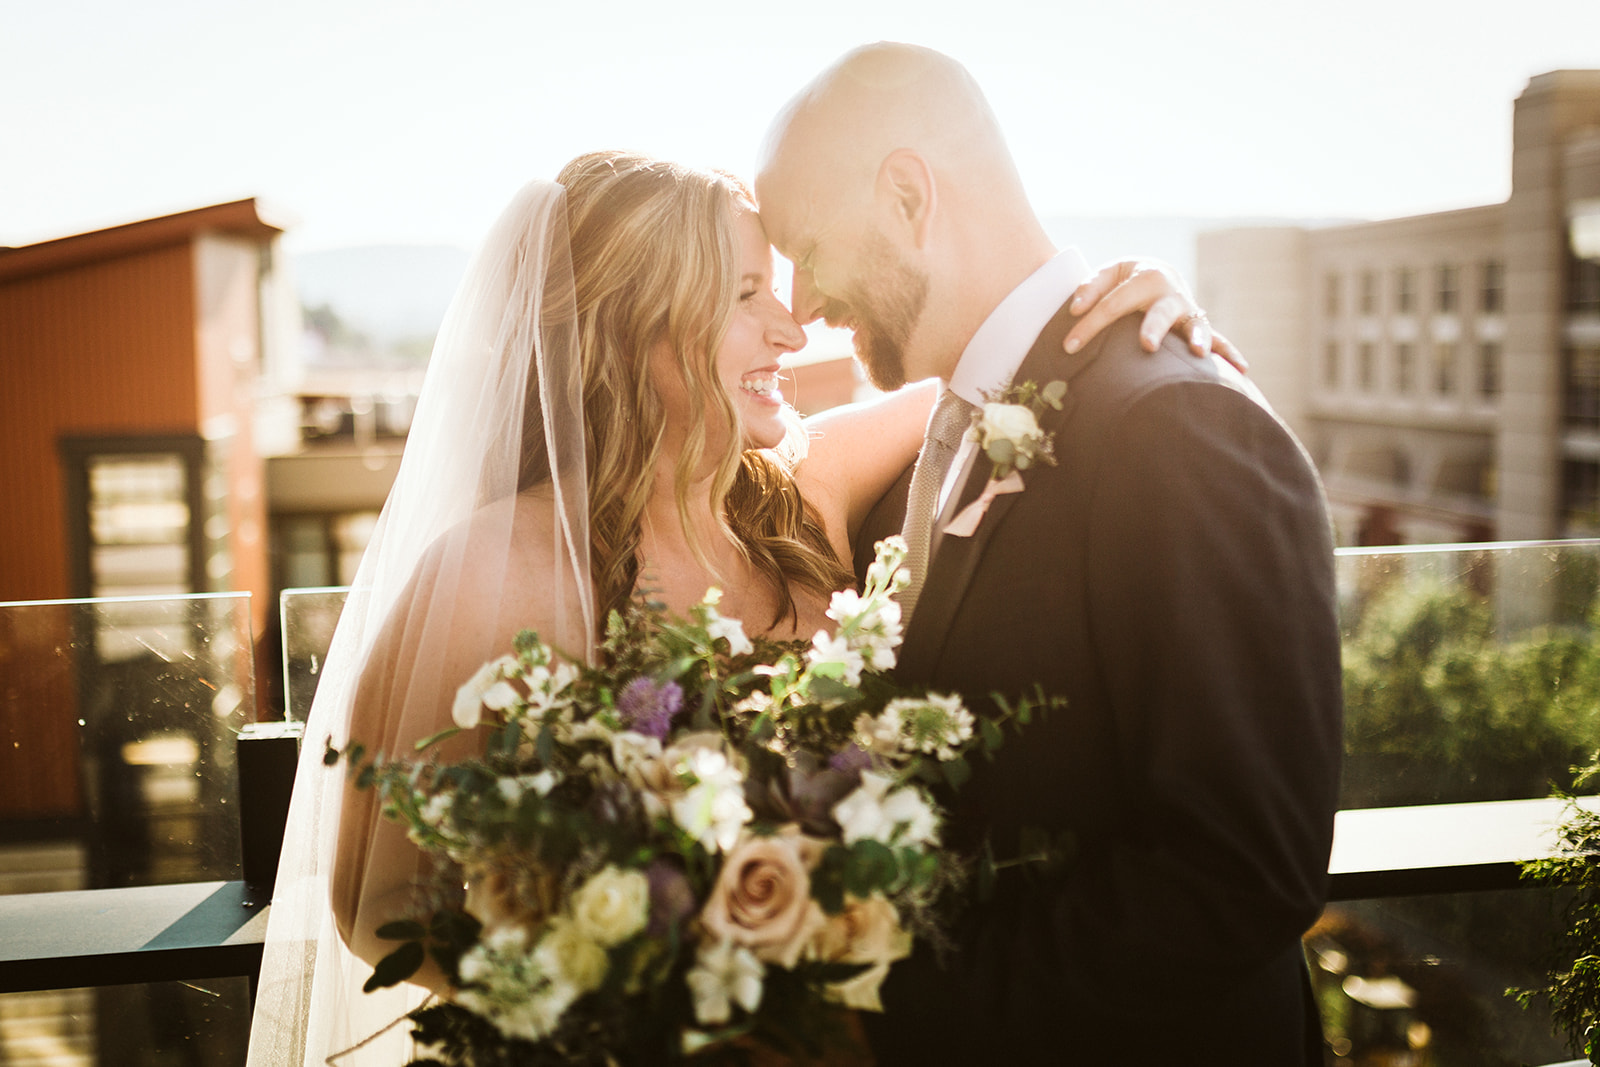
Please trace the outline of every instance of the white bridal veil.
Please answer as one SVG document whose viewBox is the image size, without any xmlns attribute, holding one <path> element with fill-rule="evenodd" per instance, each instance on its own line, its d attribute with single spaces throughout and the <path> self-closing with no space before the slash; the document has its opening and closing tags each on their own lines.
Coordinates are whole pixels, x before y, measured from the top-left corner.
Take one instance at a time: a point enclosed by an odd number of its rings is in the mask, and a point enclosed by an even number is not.
<svg viewBox="0 0 1600 1067">
<path fill-rule="evenodd" d="M 408 985 L 367 995 L 361 988 L 372 968 L 347 950 L 335 927 L 329 902 L 345 767 L 323 767 L 325 744 L 354 740 L 391 755 L 408 756 L 413 742 L 447 724 L 462 657 L 474 666 L 510 650 L 490 621 L 515 615 L 519 606 L 503 603 L 506 587 L 528 588 L 527 567 L 549 567 L 550 576 L 533 582 L 554 602 L 541 608 L 560 634 L 596 634 L 591 587 L 581 381 L 564 190 L 554 183 L 534 182 L 521 191 L 492 228 L 442 323 L 399 472 L 340 619 L 307 723 L 271 912 L 250 1040 L 250 1067 L 296 1067 L 403 1063 L 410 1053 L 405 1022 L 368 1041 L 421 1002 L 421 991 Z M 363 708 L 377 699 L 381 736 L 347 736 L 364 666 L 371 660 L 384 667 L 363 680 Z M 538 497 L 551 529 L 527 531 L 525 512 L 511 505 L 523 489 Z M 563 646 L 570 655 L 591 655 L 592 648 Z"/>
</svg>

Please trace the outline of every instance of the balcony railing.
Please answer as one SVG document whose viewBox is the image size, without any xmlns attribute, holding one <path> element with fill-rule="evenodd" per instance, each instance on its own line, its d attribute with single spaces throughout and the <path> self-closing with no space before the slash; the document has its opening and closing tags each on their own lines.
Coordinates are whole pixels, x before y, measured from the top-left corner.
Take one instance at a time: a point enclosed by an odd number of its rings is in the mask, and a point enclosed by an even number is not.
<svg viewBox="0 0 1600 1067">
<path fill-rule="evenodd" d="M 1600 541 L 1340 550 L 1338 563 L 1346 679 L 1346 775 L 1330 870 L 1333 902 L 1306 940 L 1328 1033 L 1336 1054 L 1370 1061 L 1493 1065 L 1558 1061 L 1564 1050 L 1538 1013 L 1522 1011 L 1502 994 L 1507 986 L 1535 984 L 1559 915 L 1561 894 L 1518 884 L 1518 862 L 1548 852 L 1564 807 L 1548 798 L 1594 750 L 1600 735 L 1600 594 Z M 261 830 L 239 829 L 240 747 L 253 692 L 245 598 L 192 597 L 163 602 L 0 605 L 0 715 L 14 768 L 28 768 L 33 783 L 70 779 L 66 806 L 27 808 L 28 789 L 13 790 L 0 829 L 0 846 L 14 857 L 50 857 L 45 874 L 15 875 L 0 908 L 0 991 L 83 985 L 97 988 L 71 1002 L 63 1017 L 92 1020 L 68 1063 L 119 1062 L 94 1035 L 136 1032 L 155 1042 L 168 1022 L 200 1031 L 225 1063 L 246 1034 L 249 990 L 264 924 Z M 304 720 L 346 590 L 287 590 L 281 601 L 288 717 Z M 7 997 L 0 997 L 0 1060 L 6 1050 Z M 106 984 L 188 981 L 139 987 L 135 998 Z M 278 789 L 287 788 L 291 761 L 276 762 Z M 269 791 L 251 812 L 284 803 Z"/>
</svg>

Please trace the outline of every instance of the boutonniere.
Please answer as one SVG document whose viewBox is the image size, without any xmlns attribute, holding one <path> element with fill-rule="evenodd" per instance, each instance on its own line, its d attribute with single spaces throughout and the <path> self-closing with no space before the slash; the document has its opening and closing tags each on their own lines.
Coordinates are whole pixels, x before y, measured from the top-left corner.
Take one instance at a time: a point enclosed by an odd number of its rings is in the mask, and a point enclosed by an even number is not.
<svg viewBox="0 0 1600 1067">
<path fill-rule="evenodd" d="M 992 464 L 991 475 L 980 497 L 963 509 L 944 529 L 944 534 L 963 537 L 972 536 L 992 501 L 998 496 L 1022 491 L 1024 487 L 1020 472 L 1036 464 L 1054 465 L 1053 434 L 1042 429 L 1039 419 L 1047 408 L 1060 410 L 1068 387 L 1064 381 L 1056 380 L 1041 386 L 1031 381 L 1013 385 L 993 393 L 983 393 L 985 403 L 974 413 L 972 425 L 967 434 L 983 451 Z"/>
</svg>

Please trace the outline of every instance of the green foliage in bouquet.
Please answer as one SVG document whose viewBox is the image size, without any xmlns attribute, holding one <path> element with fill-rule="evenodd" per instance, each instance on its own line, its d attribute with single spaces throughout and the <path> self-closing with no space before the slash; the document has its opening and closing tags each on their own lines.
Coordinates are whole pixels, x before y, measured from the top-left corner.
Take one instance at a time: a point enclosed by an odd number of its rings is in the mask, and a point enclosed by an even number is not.
<svg viewBox="0 0 1600 1067">
<path fill-rule="evenodd" d="M 1567 888 L 1572 894 L 1563 914 L 1564 922 L 1543 987 L 1510 991 L 1525 1007 L 1541 999 L 1549 1002 L 1553 1024 L 1566 1034 L 1571 1051 L 1586 1056 L 1591 1064 L 1600 1064 L 1600 813 L 1572 803 L 1559 830 L 1559 852 L 1553 857 L 1524 864 L 1523 878 L 1541 886 Z M 1577 785 L 1582 787 L 1600 782 L 1600 753 L 1578 776 Z"/>
<path fill-rule="evenodd" d="M 357 745 L 327 758 L 349 760 L 357 787 L 377 790 L 383 816 L 398 821 L 433 863 L 435 876 L 419 890 L 416 913 L 378 931 L 399 946 L 376 967 L 369 988 L 405 981 L 431 957 L 451 985 L 451 997 L 413 1013 L 414 1034 L 439 1064 L 652 1063 L 695 1055 L 700 1062 L 743 1058 L 756 1041 L 786 1054 L 823 1055 L 842 1030 L 840 1008 L 880 1010 L 877 987 L 918 938 L 942 948 L 950 913 L 967 889 L 970 863 L 939 844 L 944 816 L 933 791 L 967 781 L 971 753 L 990 754 L 1035 714 L 1060 703 L 1039 693 L 1001 704 L 996 717 L 978 723 L 955 695 L 906 691 L 887 676 L 899 644 L 902 541 L 884 541 L 862 592 L 836 592 L 828 613 L 838 626 L 809 643 L 751 640 L 737 620 L 721 617 L 715 589 L 683 619 L 644 597 L 610 618 L 594 667 L 563 660 L 530 631 L 462 686 L 453 710 L 456 727 L 417 745 L 424 750 L 461 729 L 483 732 L 482 756 L 453 763 L 367 756 Z"/>
</svg>

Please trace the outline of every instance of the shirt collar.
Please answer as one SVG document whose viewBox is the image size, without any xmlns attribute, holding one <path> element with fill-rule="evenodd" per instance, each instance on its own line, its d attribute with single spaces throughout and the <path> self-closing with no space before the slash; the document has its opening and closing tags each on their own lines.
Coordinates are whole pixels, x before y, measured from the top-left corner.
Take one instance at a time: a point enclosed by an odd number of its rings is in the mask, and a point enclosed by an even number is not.
<svg viewBox="0 0 1600 1067">
<path fill-rule="evenodd" d="M 984 402 L 983 393 L 1005 389 L 1044 328 L 1074 290 L 1091 275 L 1087 263 L 1076 248 L 1066 248 L 1035 271 L 1001 301 L 969 340 L 947 386 L 967 401 L 979 407 Z"/>
</svg>

